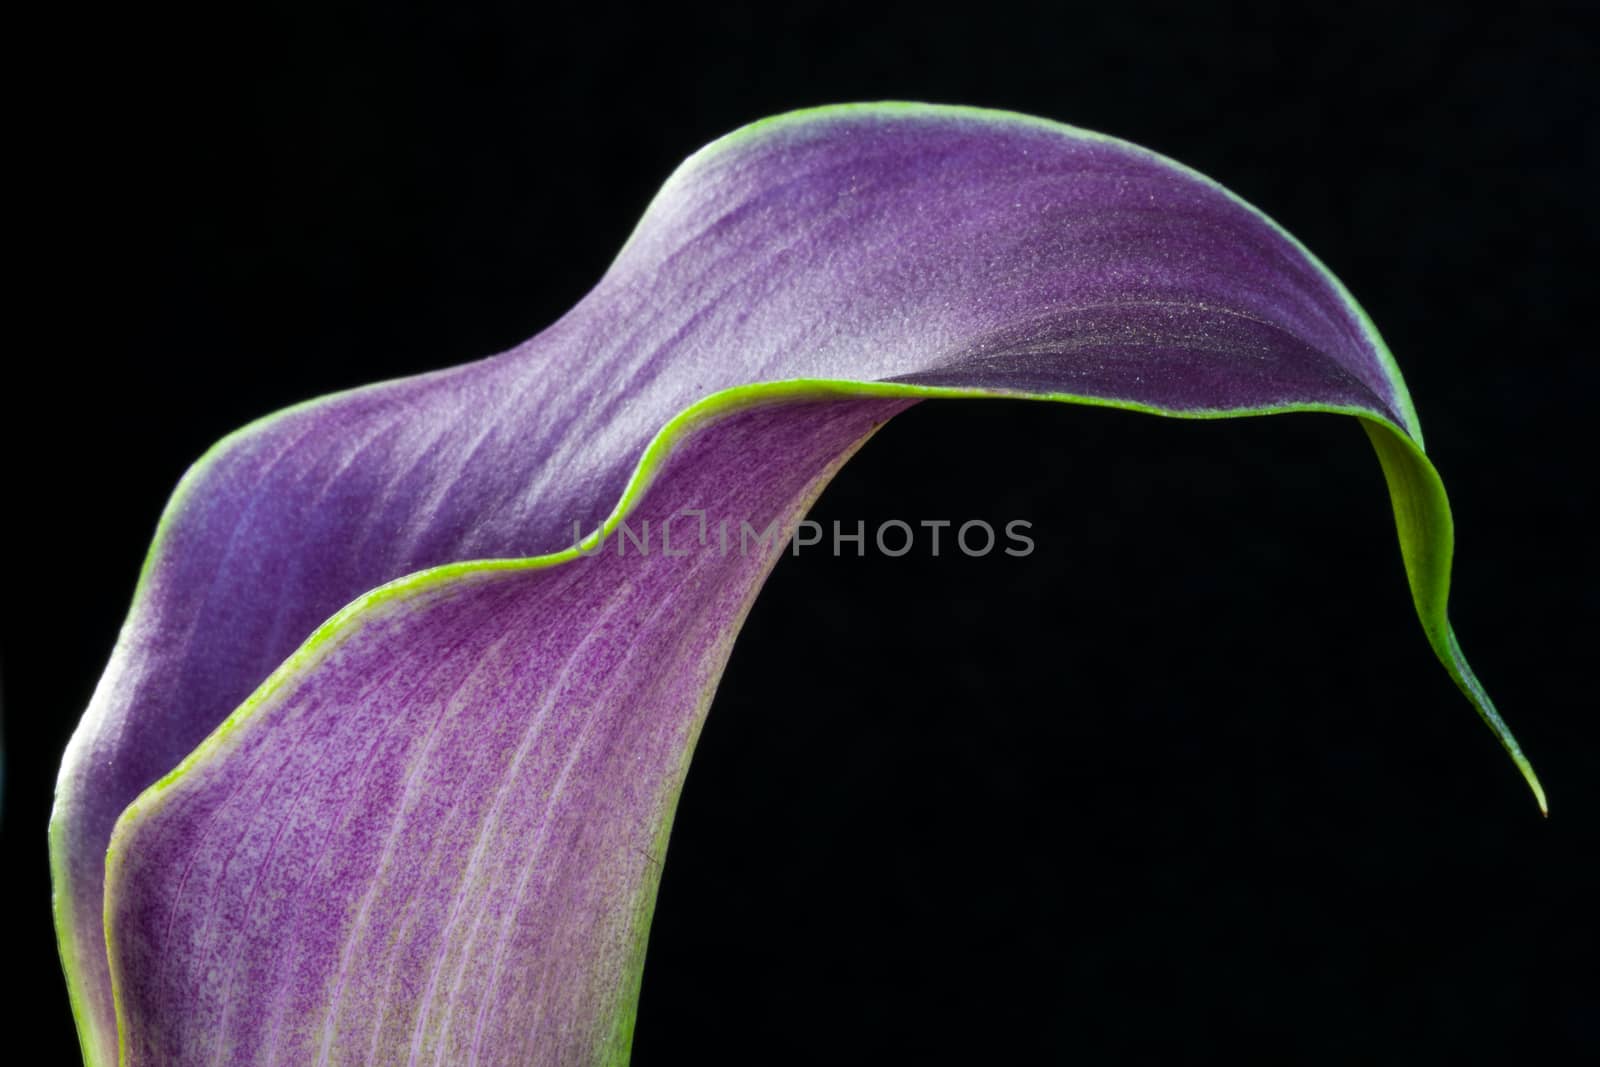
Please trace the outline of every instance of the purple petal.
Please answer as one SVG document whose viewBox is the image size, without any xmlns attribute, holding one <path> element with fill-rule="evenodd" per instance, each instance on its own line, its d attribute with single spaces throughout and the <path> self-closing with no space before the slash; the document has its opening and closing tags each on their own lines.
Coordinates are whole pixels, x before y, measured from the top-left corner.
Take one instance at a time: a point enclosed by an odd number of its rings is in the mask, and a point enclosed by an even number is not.
<svg viewBox="0 0 1600 1067">
<path fill-rule="evenodd" d="M 667 518 L 685 506 L 753 525 L 798 517 L 836 465 L 881 422 L 922 395 L 1028 395 L 1198 417 L 1312 409 L 1361 415 L 1388 474 L 1419 615 L 1442 660 L 1531 776 L 1455 647 L 1444 614 L 1450 551 L 1449 516 L 1393 359 L 1348 294 L 1292 238 L 1214 183 L 1142 149 L 1034 119 L 961 109 L 882 105 L 803 112 L 746 128 L 698 153 L 669 180 L 606 277 L 569 315 L 515 351 L 465 367 L 334 396 L 273 416 L 225 440 L 187 475 L 166 512 L 117 649 L 64 762 L 52 830 L 58 928 L 86 1050 L 112 1062 L 119 1027 L 130 1061 L 568 1062 L 625 1055 L 655 880 L 682 774 L 731 640 L 773 557 L 766 553 L 544 559 L 607 521 Z"/>
<path fill-rule="evenodd" d="M 446 569 L 397 583 L 322 632 L 170 785 L 147 792 L 120 821 L 111 851 L 108 908 L 123 1039 L 131 1062 L 589 1063 L 624 1055 L 665 836 L 692 746 L 738 625 L 782 545 L 775 537 L 747 551 L 619 555 L 615 547 L 557 566 Z M 635 515 L 665 517 L 673 500 L 696 500 L 760 527 L 799 516 L 847 453 L 906 400 L 769 404 L 727 417 L 681 443 Z M 695 545 L 693 517 L 677 520 L 681 541 Z"/>
</svg>

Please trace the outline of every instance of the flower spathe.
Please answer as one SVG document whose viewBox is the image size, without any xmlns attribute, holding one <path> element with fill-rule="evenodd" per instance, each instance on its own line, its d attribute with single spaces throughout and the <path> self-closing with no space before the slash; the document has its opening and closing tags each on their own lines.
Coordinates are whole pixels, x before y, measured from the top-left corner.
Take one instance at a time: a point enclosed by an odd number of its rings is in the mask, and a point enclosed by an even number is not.
<svg viewBox="0 0 1600 1067">
<path fill-rule="evenodd" d="M 224 440 L 187 474 L 165 513 L 114 655 L 63 763 L 51 833 L 58 930 L 87 1060 L 134 1063 L 582 1063 L 626 1060 L 655 884 L 687 763 L 736 631 L 782 545 L 778 538 L 750 553 L 585 554 L 572 545 L 572 523 L 601 536 L 629 516 L 701 508 L 763 528 L 792 526 L 839 466 L 887 419 L 926 397 L 1022 396 L 1196 418 L 1330 410 L 1361 419 L 1388 479 L 1417 611 L 1435 651 L 1538 789 L 1536 780 L 1459 653 L 1445 616 L 1451 548 L 1449 511 L 1393 357 L 1344 288 L 1282 229 L 1211 181 L 1142 148 L 1033 118 L 971 109 L 889 104 L 815 109 L 757 123 L 701 150 L 670 178 L 605 276 L 570 313 L 517 349 L 467 366 L 340 393 L 269 417 Z"/>
</svg>

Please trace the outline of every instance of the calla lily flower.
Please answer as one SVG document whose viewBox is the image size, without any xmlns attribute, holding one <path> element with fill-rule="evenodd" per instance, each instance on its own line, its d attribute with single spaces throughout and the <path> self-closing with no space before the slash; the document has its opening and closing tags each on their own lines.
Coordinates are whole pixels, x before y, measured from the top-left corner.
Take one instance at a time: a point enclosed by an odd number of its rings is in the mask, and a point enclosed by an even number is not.
<svg viewBox="0 0 1600 1067">
<path fill-rule="evenodd" d="M 184 476 L 163 516 L 113 656 L 63 760 L 50 836 L 58 938 L 86 1061 L 93 1064 L 606 1063 L 627 1060 L 651 912 L 679 789 L 734 636 L 788 537 L 830 477 L 885 421 L 926 398 L 1023 397 L 1192 418 L 1331 411 L 1359 419 L 1386 474 L 1416 612 L 1436 655 L 1544 801 L 1537 779 L 1465 661 L 1446 617 L 1452 546 L 1451 514 L 1394 357 L 1350 294 L 1308 251 L 1259 211 L 1185 166 L 1122 141 L 1025 116 L 964 108 L 887 104 L 825 108 L 768 119 L 712 143 L 674 172 L 594 291 L 548 329 L 512 351 L 465 366 L 340 393 L 275 413 L 222 440 Z"/>
</svg>

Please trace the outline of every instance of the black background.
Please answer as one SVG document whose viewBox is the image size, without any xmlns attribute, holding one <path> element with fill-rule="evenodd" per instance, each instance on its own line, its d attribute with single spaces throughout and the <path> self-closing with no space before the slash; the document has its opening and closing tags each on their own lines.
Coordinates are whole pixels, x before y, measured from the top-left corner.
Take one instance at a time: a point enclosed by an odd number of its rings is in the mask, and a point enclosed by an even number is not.
<svg viewBox="0 0 1600 1067">
<path fill-rule="evenodd" d="M 18 99 L 23 175 L 38 183 L 11 211 L 41 229 L 19 318 L 47 329 L 11 346 L 5 631 L 7 959 L 43 1063 L 75 1052 L 50 929 L 44 828 L 58 755 L 109 653 L 159 508 L 183 469 L 221 434 L 286 402 L 500 351 L 547 325 L 591 287 L 675 163 L 737 124 L 802 105 L 889 97 L 1012 108 L 1119 135 L 1198 167 L 1267 211 L 1319 254 L 1366 306 L 1404 368 L 1460 527 L 1452 612 L 1465 647 L 1550 789 L 1548 821 L 1428 650 L 1409 603 L 1378 465 L 1353 422 L 1318 415 L 1201 424 L 1023 402 L 928 402 L 885 429 L 823 496 L 816 519 L 1028 518 L 1039 546 L 1031 558 L 784 559 L 735 650 L 683 796 L 652 935 L 635 1045 L 635 1063 L 1205 1061 L 1256 1055 L 1275 1062 L 1580 1062 L 1600 1050 L 1595 973 L 1599 783 L 1592 687 L 1593 333 L 1595 34 L 1573 7 L 1423 16 L 1398 5 L 1287 15 L 1259 6 L 1166 13 L 1128 4 L 934 12 L 807 3 L 756 13 L 484 4 L 447 14 L 327 5 L 65 17 L 36 40 L 44 71 Z"/>
</svg>

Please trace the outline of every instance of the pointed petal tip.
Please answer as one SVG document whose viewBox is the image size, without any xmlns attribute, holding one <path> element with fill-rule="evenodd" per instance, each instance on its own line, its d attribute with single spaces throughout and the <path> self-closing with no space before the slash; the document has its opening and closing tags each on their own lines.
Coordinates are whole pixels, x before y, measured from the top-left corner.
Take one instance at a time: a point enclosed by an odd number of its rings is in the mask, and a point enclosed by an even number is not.
<svg viewBox="0 0 1600 1067">
<path fill-rule="evenodd" d="M 1492 704 L 1488 702 L 1486 696 L 1473 701 L 1481 715 L 1493 731 L 1519 771 L 1538 805 L 1542 816 L 1548 817 L 1549 813 L 1546 795 L 1539 777 L 1523 752 L 1517 740 Z"/>
<path fill-rule="evenodd" d="M 1519 771 L 1538 805 L 1542 816 L 1548 818 L 1549 812 L 1546 794 L 1539 777 L 1517 741 L 1492 704 L 1478 703 L 1478 710 L 1495 734 Z"/>
<path fill-rule="evenodd" d="M 1531 790 L 1538 804 L 1542 817 L 1549 818 L 1549 810 L 1546 795 L 1539 778 L 1529 762 L 1524 758 L 1519 758 L 1518 767 Z"/>
</svg>

